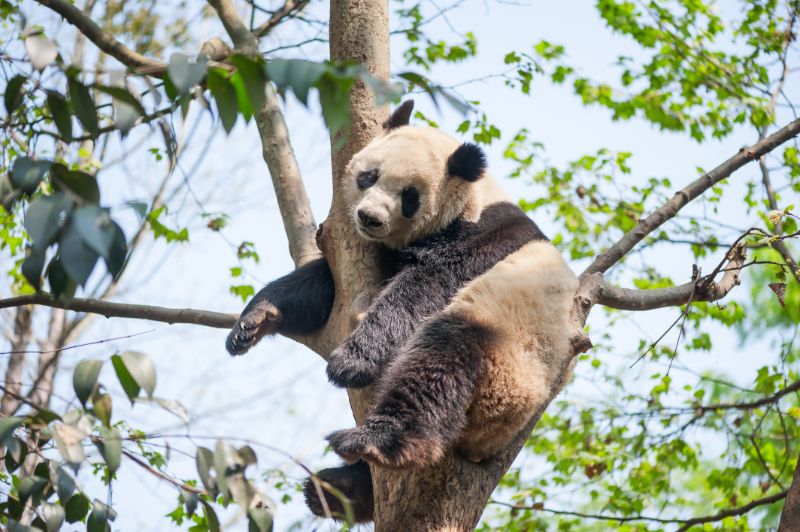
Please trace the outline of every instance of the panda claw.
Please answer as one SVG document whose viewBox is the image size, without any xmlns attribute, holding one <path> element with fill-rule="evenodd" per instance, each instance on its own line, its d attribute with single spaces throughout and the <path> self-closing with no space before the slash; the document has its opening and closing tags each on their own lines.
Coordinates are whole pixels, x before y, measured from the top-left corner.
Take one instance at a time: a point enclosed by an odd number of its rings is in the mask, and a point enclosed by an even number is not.
<svg viewBox="0 0 800 532">
<path fill-rule="evenodd" d="M 237 321 L 228 336 L 226 342 L 226 347 L 229 353 L 234 356 L 246 353 L 262 336 L 276 333 L 282 317 L 280 310 L 266 300 L 253 304 L 246 309 Z"/>
</svg>

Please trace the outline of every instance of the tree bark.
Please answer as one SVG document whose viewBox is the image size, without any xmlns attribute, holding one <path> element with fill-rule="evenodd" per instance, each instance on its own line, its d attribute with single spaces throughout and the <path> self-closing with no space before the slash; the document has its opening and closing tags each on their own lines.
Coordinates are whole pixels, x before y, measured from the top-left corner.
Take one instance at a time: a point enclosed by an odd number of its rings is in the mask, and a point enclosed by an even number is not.
<svg viewBox="0 0 800 532">
<path fill-rule="evenodd" d="M 800 462 L 799 460 L 793 478 L 793 480 L 788 492 L 781 515 L 778 532 L 794 532 L 800 530 Z"/>
<path fill-rule="evenodd" d="M 382 532 L 399 530 L 464 531 L 474 529 L 492 492 L 519 452 L 532 427 L 540 416 L 540 411 L 512 444 L 495 458 L 480 464 L 471 463 L 451 453 L 438 465 L 422 470 L 392 470 L 371 466 L 373 480 L 375 529 Z M 356 317 L 376 291 L 379 283 L 375 249 L 361 240 L 355 233 L 352 222 L 343 208 L 342 194 L 344 170 L 352 155 L 364 147 L 379 133 L 387 111 L 376 108 L 372 93 L 360 82 L 353 89 L 350 100 L 351 129 L 342 146 L 337 150 L 338 138 L 332 139 L 333 191 L 332 208 L 320 234 L 320 247 L 331 266 L 336 284 L 336 300 L 333 313 L 325 332 L 324 353 L 328 353 L 349 335 L 356 323 Z M 333 61 L 358 61 L 379 79 L 388 79 L 389 61 L 388 5 L 386 1 L 332 0 L 330 14 L 330 54 Z M 371 389 L 350 392 L 350 401 L 356 421 L 361 424 L 369 404 Z"/>
<path fill-rule="evenodd" d="M 18 308 L 15 316 L 13 334 L 11 341 L 11 352 L 7 367 L 5 378 L 5 391 L 0 402 L 0 415 L 5 416 L 10 416 L 16 411 L 20 404 L 19 398 L 21 394 L 23 373 L 26 360 L 25 353 L 22 353 L 26 348 L 31 338 L 32 328 L 32 306 L 26 305 Z"/>
</svg>

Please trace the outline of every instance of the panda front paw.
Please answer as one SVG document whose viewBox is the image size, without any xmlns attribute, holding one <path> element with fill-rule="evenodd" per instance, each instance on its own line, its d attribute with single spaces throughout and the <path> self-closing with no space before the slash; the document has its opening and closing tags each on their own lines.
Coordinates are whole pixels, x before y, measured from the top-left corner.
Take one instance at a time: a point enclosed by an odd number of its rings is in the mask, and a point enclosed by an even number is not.
<svg viewBox="0 0 800 532">
<path fill-rule="evenodd" d="M 254 300 L 247 306 L 240 317 L 234 325 L 226 340 L 226 348 L 231 355 L 240 355 L 246 352 L 264 336 L 276 333 L 282 319 L 281 311 L 266 299 L 258 301 Z"/>
<path fill-rule="evenodd" d="M 420 468 L 429 466 L 441 461 L 445 453 L 445 446 L 435 438 L 420 436 L 413 436 L 394 427 L 383 424 L 373 424 L 368 420 L 366 424 L 355 428 L 337 431 L 329 435 L 327 439 L 333 450 L 348 463 L 353 463 L 360 459 L 388 468 Z"/>
<path fill-rule="evenodd" d="M 329 381 L 336 386 L 342 388 L 361 388 L 373 383 L 377 376 L 378 370 L 375 364 L 366 359 L 351 352 L 349 345 L 347 342 L 332 352 L 329 358 L 326 371 Z"/>
</svg>

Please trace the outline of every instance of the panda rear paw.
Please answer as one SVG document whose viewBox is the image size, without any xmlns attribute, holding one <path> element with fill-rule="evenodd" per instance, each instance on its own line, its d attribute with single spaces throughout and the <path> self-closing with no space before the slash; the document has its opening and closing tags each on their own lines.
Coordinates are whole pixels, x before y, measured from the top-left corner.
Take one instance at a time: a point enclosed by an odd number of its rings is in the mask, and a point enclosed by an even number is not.
<svg viewBox="0 0 800 532">
<path fill-rule="evenodd" d="M 368 420 L 366 424 L 355 428 L 337 431 L 329 435 L 327 439 L 334 451 L 349 463 L 353 463 L 360 459 L 388 468 L 418 468 L 430 466 L 438 462 L 444 457 L 445 449 L 444 445 L 435 438 L 420 436 L 412 436 L 395 428 L 381 424 L 372 424 Z"/>
<path fill-rule="evenodd" d="M 329 517 L 343 521 L 347 513 L 345 506 L 349 502 L 355 524 L 372 521 L 374 509 L 372 485 L 370 470 L 366 462 L 360 461 L 354 464 L 324 469 L 307 478 L 303 486 L 303 492 L 307 506 L 313 514 L 319 517 Z"/>
<path fill-rule="evenodd" d="M 329 381 L 336 386 L 342 388 L 362 388 L 372 383 L 376 379 L 377 373 L 376 365 L 366 360 L 347 351 L 347 343 L 331 352 L 326 371 Z"/>
<path fill-rule="evenodd" d="M 282 315 L 279 309 L 266 300 L 252 302 L 245 309 L 240 317 L 234 325 L 226 340 L 226 348 L 231 355 L 240 355 L 246 352 L 264 336 L 276 333 L 282 319 Z"/>
</svg>

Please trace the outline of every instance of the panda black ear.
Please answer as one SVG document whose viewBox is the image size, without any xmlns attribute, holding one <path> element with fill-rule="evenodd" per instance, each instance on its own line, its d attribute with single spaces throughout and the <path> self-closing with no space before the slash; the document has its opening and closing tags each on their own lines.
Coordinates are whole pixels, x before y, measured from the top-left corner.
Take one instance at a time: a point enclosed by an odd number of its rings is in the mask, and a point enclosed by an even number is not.
<svg viewBox="0 0 800 532">
<path fill-rule="evenodd" d="M 414 100 L 407 100 L 394 110 L 394 111 L 390 117 L 382 124 L 384 129 L 388 131 L 397 128 L 408 125 L 410 121 L 410 117 L 413 110 L 414 104 Z"/>
<path fill-rule="evenodd" d="M 471 143 L 462 143 L 449 157 L 447 163 L 447 171 L 449 176 L 456 176 L 470 182 L 478 180 L 483 174 L 487 167 L 487 163 L 485 154 L 481 148 L 475 144 Z"/>
</svg>

